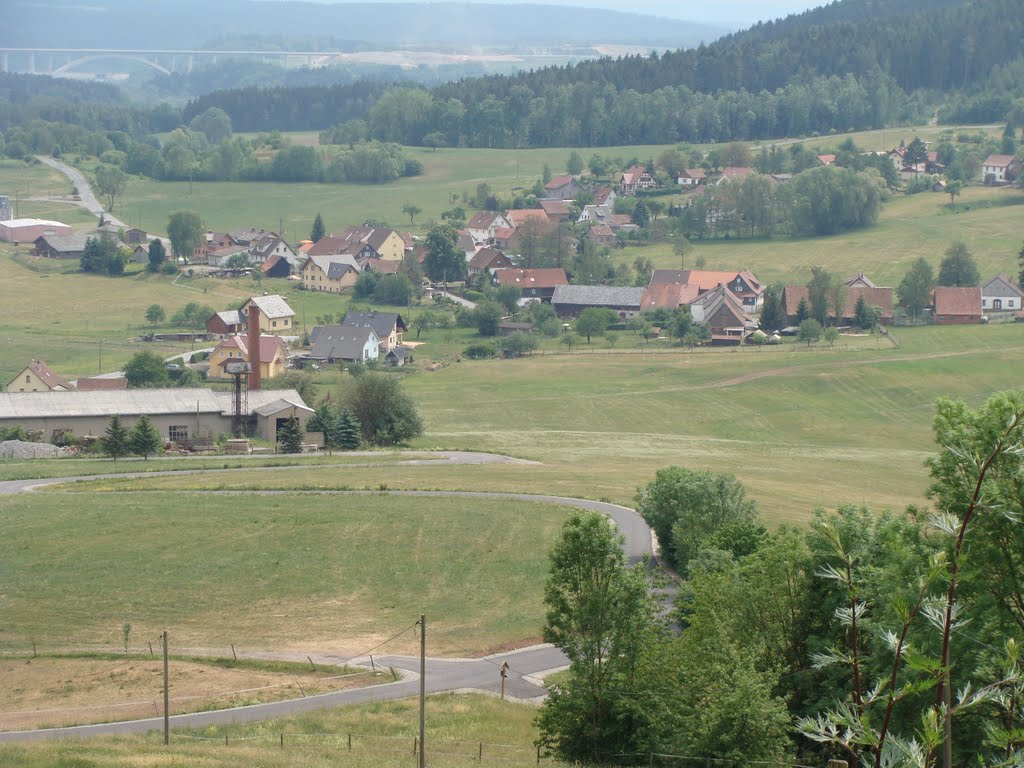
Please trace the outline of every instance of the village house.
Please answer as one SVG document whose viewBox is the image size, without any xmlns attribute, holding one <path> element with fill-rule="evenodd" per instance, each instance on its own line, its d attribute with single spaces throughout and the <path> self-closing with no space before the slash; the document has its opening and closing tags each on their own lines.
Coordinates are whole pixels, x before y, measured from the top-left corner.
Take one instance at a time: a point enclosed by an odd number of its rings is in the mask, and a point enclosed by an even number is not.
<svg viewBox="0 0 1024 768">
<path fill-rule="evenodd" d="M 723 168 L 720 176 L 716 182 L 717 185 L 733 181 L 740 181 L 756 174 L 755 169 L 748 167 L 730 167 Z"/>
<path fill-rule="evenodd" d="M 359 265 L 355 258 L 349 255 L 318 255 L 310 254 L 304 263 L 301 270 L 302 284 L 304 289 L 314 291 L 341 293 L 355 285 L 361 270 Z"/>
<path fill-rule="evenodd" d="M 378 258 L 368 258 L 362 262 L 362 269 L 365 273 L 367 271 L 377 272 L 381 274 L 398 274 L 401 263 L 393 261 L 388 261 Z"/>
<path fill-rule="evenodd" d="M 148 264 L 149 258 L 149 244 L 138 244 L 133 248 L 130 258 L 130 262 L 138 264 Z"/>
<path fill-rule="evenodd" d="M 1006 274 L 999 274 L 983 285 L 981 289 L 983 310 L 994 312 L 1009 311 L 1019 311 L 1024 309 L 1024 292 Z"/>
<path fill-rule="evenodd" d="M 262 265 L 275 258 L 279 261 L 283 260 L 288 266 L 289 272 L 282 276 L 286 276 L 298 265 L 299 259 L 297 253 L 281 238 L 270 233 L 251 244 L 248 259 L 251 265 Z"/>
<path fill-rule="evenodd" d="M 935 288 L 932 295 L 933 319 L 936 324 L 969 324 L 980 323 L 982 315 L 982 293 L 980 287 L 949 287 L 941 286 Z"/>
<path fill-rule="evenodd" d="M 502 214 L 490 211 L 484 211 L 474 215 L 466 225 L 465 230 L 475 243 L 486 243 L 493 242 L 495 230 L 499 228 L 508 228 L 512 226 Z"/>
<path fill-rule="evenodd" d="M 127 380 L 124 376 L 110 377 L 85 377 L 77 379 L 74 383 L 76 391 L 111 391 L 124 390 L 128 389 Z"/>
<path fill-rule="evenodd" d="M 589 204 L 584 206 L 577 220 L 577 223 L 588 222 L 604 223 L 607 224 L 612 221 L 613 213 L 612 206 L 604 205 Z"/>
<path fill-rule="evenodd" d="M 232 259 L 237 256 L 243 256 L 248 264 L 249 256 L 249 247 L 233 243 L 227 245 L 215 248 L 208 249 L 205 254 L 205 263 L 213 267 L 221 269 L 225 268 Z"/>
<path fill-rule="evenodd" d="M 304 362 L 311 362 L 322 366 L 342 362 L 357 363 L 377 360 L 380 354 L 380 339 L 372 328 L 368 326 L 329 325 L 314 329 L 315 335 L 311 336 L 312 347 L 310 352 L 304 356 Z"/>
<path fill-rule="evenodd" d="M 209 333 L 217 336 L 224 337 L 243 332 L 245 328 L 245 320 L 241 313 L 237 310 L 224 310 L 226 311 L 216 312 L 207 319 L 206 324 L 206 328 Z"/>
<path fill-rule="evenodd" d="M 563 200 L 540 200 L 538 202 L 548 219 L 549 223 L 556 224 L 569 219 L 571 215 L 571 210 L 567 202 Z"/>
<path fill-rule="evenodd" d="M 476 252 L 469 261 L 467 267 L 467 274 L 470 281 L 474 280 L 482 273 L 490 274 L 493 270 L 513 267 L 511 260 L 500 250 L 490 247 L 486 247 Z"/>
<path fill-rule="evenodd" d="M 374 331 L 384 352 L 387 352 L 402 344 L 404 335 L 409 330 L 400 314 L 371 311 L 367 312 L 349 311 L 346 315 L 342 325 L 347 327 L 370 328 Z"/>
<path fill-rule="evenodd" d="M 209 263 L 209 255 L 212 253 L 228 247 L 238 245 L 230 237 L 227 233 L 219 233 L 208 230 L 204 235 L 201 243 L 193 251 L 191 263 L 201 264 L 205 264 Z"/>
<path fill-rule="evenodd" d="M 248 315 L 248 308 L 254 304 L 260 311 L 259 323 L 261 333 L 278 334 L 288 334 L 294 330 L 294 321 L 295 313 L 280 295 L 264 295 L 250 298 L 238 309 L 245 319 Z"/>
<path fill-rule="evenodd" d="M 580 187 L 575 177 L 570 175 L 561 175 L 554 177 L 544 185 L 545 195 L 546 198 L 561 200 L 571 200 L 575 198 L 579 191 Z"/>
<path fill-rule="evenodd" d="M 702 169 L 682 169 L 677 176 L 677 184 L 687 187 L 695 187 L 706 182 L 706 172 Z"/>
<path fill-rule="evenodd" d="M 507 286 L 513 286 L 521 289 L 523 299 L 534 299 L 546 304 L 550 302 L 556 287 L 562 285 L 569 285 L 564 269 L 560 268 L 543 268 L 541 269 L 498 269 L 493 272 L 492 282 L 496 287 Z"/>
<path fill-rule="evenodd" d="M 816 160 L 820 166 L 831 166 L 836 164 L 836 154 L 821 154 L 816 156 Z"/>
<path fill-rule="evenodd" d="M 627 319 L 640 315 L 643 291 L 641 287 L 568 285 L 557 285 L 554 290 L 551 300 L 552 307 L 560 318 L 567 319 L 578 317 L 583 310 L 589 308 L 604 308 L 616 312 L 620 318 Z"/>
<path fill-rule="evenodd" d="M 514 209 L 506 212 L 505 218 L 513 229 L 518 229 L 532 221 L 546 228 L 548 224 L 548 217 L 542 208 L 536 208 L 534 209 Z"/>
<path fill-rule="evenodd" d="M 316 243 L 309 251 L 309 255 L 330 255 L 346 253 L 361 258 L 373 256 L 384 260 L 401 261 L 404 257 L 407 249 L 411 247 L 411 240 L 394 230 L 388 228 L 351 226 L 339 235 L 329 234 Z"/>
<path fill-rule="evenodd" d="M 743 303 L 724 285 L 720 285 L 705 293 L 689 304 L 691 316 L 695 322 L 706 324 L 712 333 L 712 344 L 724 345 L 742 344 L 749 334 L 758 329 L 758 321 L 745 311 Z"/>
<path fill-rule="evenodd" d="M 46 363 L 40 360 L 33 360 L 6 385 L 6 392 L 32 392 L 69 391 L 73 389 L 70 383 L 52 371 Z"/>
<path fill-rule="evenodd" d="M 982 179 L 987 184 L 1004 184 L 1013 181 L 1015 177 L 1013 171 L 1014 156 L 1010 155 L 993 154 L 986 158 L 982 164 Z"/>
<path fill-rule="evenodd" d="M 649 286 L 673 283 L 695 287 L 699 296 L 721 285 L 727 287 L 740 302 L 746 312 L 755 313 L 759 310 L 763 302 L 764 285 L 748 270 L 731 271 L 685 270 L 653 270 Z"/>
<path fill-rule="evenodd" d="M 286 278 L 290 276 L 291 272 L 291 265 L 286 257 L 282 255 L 275 254 L 259 265 L 259 269 L 263 276 L 269 278 Z"/>
<path fill-rule="evenodd" d="M 617 197 L 616 193 L 613 187 L 607 186 L 597 186 L 592 191 L 594 200 L 594 204 L 607 207 L 612 208 Z"/>
<path fill-rule="evenodd" d="M 219 343 L 210 354 L 209 363 L 208 378 L 215 380 L 224 380 L 233 379 L 232 375 L 226 372 L 225 367 L 229 362 L 250 362 L 249 339 L 242 335 L 233 335 Z M 284 344 L 278 336 L 261 335 L 259 355 L 260 375 L 263 381 L 283 374 L 286 370 L 287 356 Z"/>
<path fill-rule="evenodd" d="M 618 243 L 615 234 L 611 227 L 606 224 L 598 223 L 592 225 L 587 229 L 586 236 L 597 246 L 614 246 Z"/>
<path fill-rule="evenodd" d="M 845 285 L 851 288 L 855 287 L 860 288 L 873 288 L 877 287 L 864 273 L 860 272 L 845 280 Z"/>
<path fill-rule="evenodd" d="M 620 193 L 624 195 L 631 195 L 640 190 L 653 189 L 657 187 L 657 182 L 647 168 L 641 165 L 634 165 L 629 168 L 620 175 L 618 188 Z"/>
</svg>

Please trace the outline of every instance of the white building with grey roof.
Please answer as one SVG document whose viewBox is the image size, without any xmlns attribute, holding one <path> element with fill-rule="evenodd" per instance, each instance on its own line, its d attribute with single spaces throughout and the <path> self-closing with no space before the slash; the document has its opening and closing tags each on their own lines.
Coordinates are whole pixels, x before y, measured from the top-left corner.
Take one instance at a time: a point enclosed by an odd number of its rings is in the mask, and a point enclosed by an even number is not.
<svg viewBox="0 0 1024 768">
<path fill-rule="evenodd" d="M 181 444 L 214 440 L 219 434 L 231 434 L 234 397 L 232 392 L 198 388 L 143 388 L 116 391 L 18 392 L 0 393 L 0 426 L 19 426 L 29 432 L 41 432 L 44 440 L 49 441 L 69 433 L 78 436 L 103 436 L 113 415 L 118 415 L 129 429 L 141 415 L 147 415 L 166 441 Z M 303 426 L 314 411 L 306 405 L 296 390 L 256 390 L 248 392 L 244 412 L 246 433 L 274 442 L 281 423 L 295 416 Z"/>
</svg>

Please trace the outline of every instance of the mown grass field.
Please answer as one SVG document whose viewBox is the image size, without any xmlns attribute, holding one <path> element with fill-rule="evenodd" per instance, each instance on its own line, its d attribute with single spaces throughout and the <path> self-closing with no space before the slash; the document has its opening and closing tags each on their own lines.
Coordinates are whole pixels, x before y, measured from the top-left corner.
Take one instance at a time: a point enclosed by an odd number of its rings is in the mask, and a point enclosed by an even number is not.
<svg viewBox="0 0 1024 768">
<path fill-rule="evenodd" d="M 542 593 L 548 547 L 567 512 L 565 508 L 511 501 L 310 495 L 114 494 L 67 493 L 0 497 L 0 584 L 0 615 L 4 616 L 0 645 L 2 652 L 31 652 L 33 640 L 45 651 L 82 647 L 119 648 L 123 624 L 131 623 L 134 638 L 151 638 L 168 628 L 178 653 L 194 649 L 268 650 L 359 654 L 410 626 L 423 611 L 432 617 L 434 654 L 456 655 L 538 638 L 543 619 Z M 408 632 L 379 653 L 415 652 L 419 642 Z M 326 483 L 348 474 L 342 467 L 320 467 Z M 390 481 L 390 468 L 377 469 L 378 483 Z"/>
<path fill-rule="evenodd" d="M 412 743 L 418 732 L 418 708 L 414 699 L 334 709 L 256 724 L 194 730 L 174 730 L 169 748 L 163 745 L 160 733 L 136 737 L 117 737 L 47 742 L 25 745 L 0 744 L 0 763 L 21 768 L 51 768 L 58 765 L 79 768 L 137 768 L 141 766 L 188 766 L 192 768 L 325 768 L 342 764 L 356 768 L 386 768 L 415 765 Z M 426 725 L 428 763 L 432 765 L 536 765 L 534 707 L 480 695 L 441 695 L 428 698 Z M 542 766 L 560 765 L 545 757 Z M 285 735 L 285 749 L 280 748 L 280 735 Z M 348 749 L 348 734 L 352 734 L 352 750 Z M 479 761 L 481 743 L 483 747 L 483 761 Z"/>
</svg>

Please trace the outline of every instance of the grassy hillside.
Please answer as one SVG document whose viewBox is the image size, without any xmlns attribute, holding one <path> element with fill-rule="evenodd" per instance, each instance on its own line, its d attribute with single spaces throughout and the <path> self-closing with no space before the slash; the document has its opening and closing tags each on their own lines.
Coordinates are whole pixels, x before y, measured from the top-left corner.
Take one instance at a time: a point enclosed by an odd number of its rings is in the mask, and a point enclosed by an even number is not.
<svg viewBox="0 0 1024 768">
<path fill-rule="evenodd" d="M 828 237 L 761 240 L 721 240 L 697 242 L 685 265 L 692 269 L 697 258 L 703 257 L 709 269 L 751 268 L 760 279 L 770 282 L 805 284 L 809 278 L 811 267 L 820 264 L 845 276 L 862 271 L 879 285 L 897 286 L 914 260 L 922 256 L 932 264 L 936 274 L 945 250 L 956 240 L 967 244 L 985 280 L 1000 272 L 1015 275 L 1020 271 L 1016 256 L 1024 243 L 1024 193 L 1019 190 L 972 187 L 965 190 L 955 204 L 951 206 L 949 196 L 930 192 L 909 196 L 898 194 L 886 203 L 875 227 Z M 680 269 L 680 260 L 673 254 L 671 244 L 661 244 L 615 251 L 615 258 L 630 263 L 639 255 L 649 256 L 657 267 Z"/>
<path fill-rule="evenodd" d="M 425 611 L 433 617 L 435 654 L 455 655 L 538 638 L 543 621 L 542 587 L 547 567 L 546 551 L 567 511 L 564 507 L 502 500 L 308 496 L 249 497 L 210 495 L 117 494 L 103 497 L 73 493 L 0 498 L 4 532 L 0 546 L 0 609 L 5 617 L 0 652 L 31 652 L 33 640 L 44 650 L 120 645 L 123 623 L 131 623 L 136 638 L 153 638 L 164 628 L 172 629 L 177 650 L 200 648 L 318 652 L 359 654 L 399 632 Z M 388 653 L 415 652 L 418 642 L 410 634 L 388 646 Z M 345 470 L 320 467 L 319 474 L 328 485 L 346 476 Z"/>
</svg>

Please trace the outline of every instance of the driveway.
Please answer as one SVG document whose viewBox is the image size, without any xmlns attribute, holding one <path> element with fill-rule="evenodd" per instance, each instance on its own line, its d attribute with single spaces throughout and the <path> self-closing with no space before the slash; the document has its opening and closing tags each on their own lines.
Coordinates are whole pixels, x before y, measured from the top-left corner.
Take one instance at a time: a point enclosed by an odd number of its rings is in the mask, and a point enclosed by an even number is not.
<svg viewBox="0 0 1024 768">
<path fill-rule="evenodd" d="M 507 662 L 506 694 L 512 698 L 530 700 L 546 696 L 542 674 L 566 667 L 569 661 L 559 649 L 551 645 L 541 645 L 479 658 L 428 658 L 426 665 L 426 691 L 430 694 L 455 691 L 500 691 L 500 667 Z M 406 672 L 401 681 L 382 685 L 230 709 L 172 716 L 170 720 L 173 728 L 192 728 L 271 719 L 335 706 L 405 698 L 418 694 L 419 658 L 403 656 L 374 656 L 374 663 Z M 647 558 L 651 568 L 657 567 L 651 530 L 635 510 L 606 502 L 542 494 L 444 491 L 385 491 L 390 495 L 401 496 L 475 498 L 506 498 L 529 502 L 563 505 L 602 513 L 612 519 L 624 537 L 624 550 L 629 564 L 635 564 Z M 0 733 L 0 742 L 32 741 L 45 739 L 140 733 L 163 728 L 163 718 L 159 717 L 112 723 L 26 731 Z M 408 463 L 534 463 L 493 454 L 454 452 L 410 452 Z M 130 477 L 221 471 L 217 470 L 186 470 L 180 471 L 26 480 L 0 482 L 0 495 L 27 492 L 39 487 L 101 477 L 125 476 Z M 368 666 L 368 658 L 350 658 L 320 654 L 316 661 Z M 302 491 L 205 491 L 230 495 L 302 495 Z M 315 491 L 319 494 L 356 495 L 382 493 L 378 491 L 339 491 Z M 268 653 L 253 654 L 260 658 L 291 658 L 288 654 Z M 430 616 L 427 620 L 428 649 L 430 640 Z"/>
<path fill-rule="evenodd" d="M 41 162 L 57 170 L 66 176 L 77 189 L 80 200 L 79 205 L 98 217 L 103 216 L 106 222 L 116 227 L 128 227 L 125 224 L 111 214 L 106 212 L 93 193 L 90 183 L 80 170 L 47 156 L 36 156 Z"/>
</svg>

